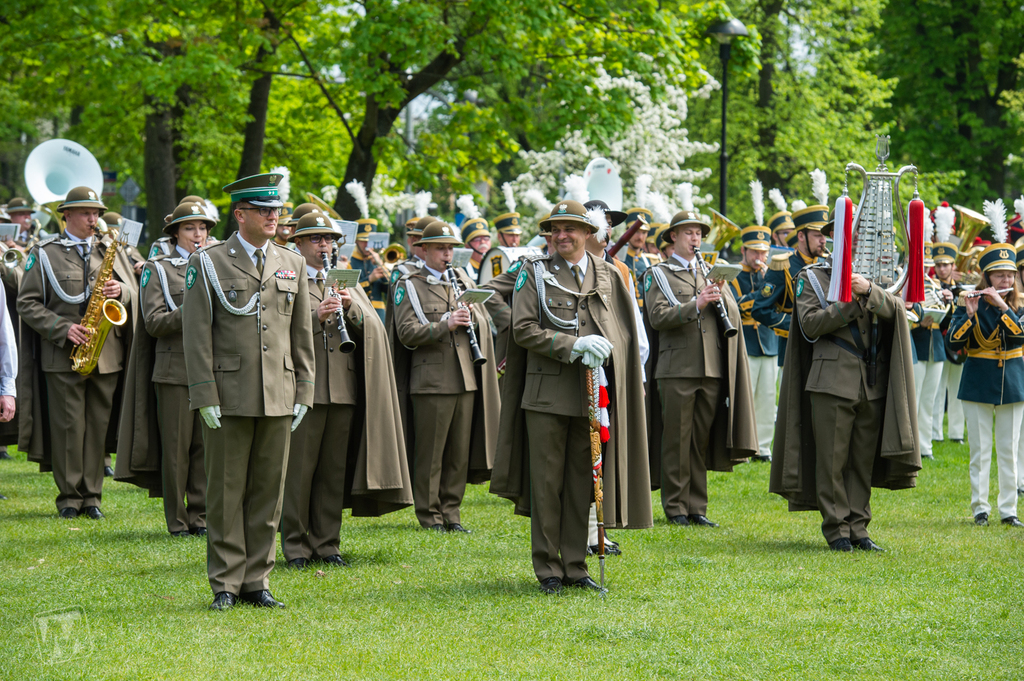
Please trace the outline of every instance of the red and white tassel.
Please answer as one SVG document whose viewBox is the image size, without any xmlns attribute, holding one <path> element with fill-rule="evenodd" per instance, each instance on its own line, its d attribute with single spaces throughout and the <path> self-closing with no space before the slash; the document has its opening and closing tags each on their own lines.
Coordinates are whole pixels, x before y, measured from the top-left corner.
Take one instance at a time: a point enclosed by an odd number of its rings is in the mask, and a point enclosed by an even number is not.
<svg viewBox="0 0 1024 681">
<path fill-rule="evenodd" d="M 827 299 L 832 302 L 852 302 L 852 245 L 853 207 L 852 201 L 849 196 L 844 193 L 837 201 L 835 205 L 835 216 L 833 232 L 832 271 Z"/>
<path fill-rule="evenodd" d="M 610 426 L 609 412 L 608 408 L 610 401 L 607 389 L 609 385 L 605 371 L 603 367 L 598 367 L 599 379 L 599 404 L 600 410 L 599 414 L 600 432 L 601 443 L 603 444 L 608 442 L 610 438 L 609 426 Z"/>
<path fill-rule="evenodd" d="M 909 252 L 908 271 L 905 288 L 905 301 L 912 303 L 924 302 L 924 215 L 925 207 L 923 201 L 915 196 L 908 205 L 908 248 Z"/>
</svg>

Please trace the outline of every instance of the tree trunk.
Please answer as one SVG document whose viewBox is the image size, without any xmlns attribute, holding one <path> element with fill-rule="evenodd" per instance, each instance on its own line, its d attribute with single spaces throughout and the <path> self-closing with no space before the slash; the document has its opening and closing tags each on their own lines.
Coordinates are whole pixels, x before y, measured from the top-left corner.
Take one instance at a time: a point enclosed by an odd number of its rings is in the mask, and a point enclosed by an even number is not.
<svg viewBox="0 0 1024 681">
<path fill-rule="evenodd" d="M 253 82 L 251 88 L 245 128 L 243 146 L 237 180 L 246 177 L 260 173 L 264 148 L 265 133 L 273 74 L 265 73 Z"/>
<path fill-rule="evenodd" d="M 764 150 L 762 158 L 763 167 L 757 174 L 767 188 L 784 186 L 785 181 L 779 172 L 780 160 L 775 150 L 776 146 L 777 128 L 775 121 L 774 77 L 776 72 L 776 61 L 779 57 L 779 45 L 777 32 L 783 30 L 779 17 L 786 0 L 771 0 L 761 4 L 765 20 L 761 23 L 762 39 L 760 58 L 762 68 L 759 75 L 757 108 L 761 111 L 758 133 L 758 141 L 760 149 Z"/>
<path fill-rule="evenodd" d="M 403 108 L 394 108 L 380 109 L 373 97 L 368 96 L 362 124 L 355 137 L 355 141 L 347 163 L 345 177 L 338 191 L 334 206 L 335 210 L 345 219 L 354 220 L 362 217 L 354 199 L 345 188 L 346 184 L 354 179 L 363 183 L 369 196 L 377 167 L 377 160 L 372 152 L 376 140 L 389 134 Z"/>
<path fill-rule="evenodd" d="M 147 205 L 147 216 L 149 224 L 147 228 L 147 236 L 150 240 L 160 235 L 164 223 L 164 217 L 172 212 L 177 205 L 176 186 L 178 172 L 175 160 L 173 119 L 170 107 L 148 95 L 144 99 L 146 105 L 150 110 L 145 121 L 144 164 L 144 177 Z"/>
</svg>

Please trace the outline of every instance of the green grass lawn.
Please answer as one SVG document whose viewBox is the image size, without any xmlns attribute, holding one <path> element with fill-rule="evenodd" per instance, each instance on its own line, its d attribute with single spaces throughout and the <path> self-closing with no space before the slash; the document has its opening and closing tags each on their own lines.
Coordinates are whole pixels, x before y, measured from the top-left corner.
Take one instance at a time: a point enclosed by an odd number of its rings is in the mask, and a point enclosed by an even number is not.
<svg viewBox="0 0 1024 681">
<path fill-rule="evenodd" d="M 883 555 L 831 554 L 820 535 L 818 514 L 789 514 L 782 500 L 767 493 L 768 465 L 743 465 L 732 474 L 712 474 L 710 516 L 723 526 L 714 530 L 668 527 L 655 494 L 655 529 L 614 532 L 625 555 L 608 559 L 608 597 L 578 592 L 547 598 L 539 593 L 530 563 L 529 520 L 513 516 L 510 504 L 475 486 L 467 494 L 462 517 L 472 536 L 443 536 L 418 529 L 411 509 L 379 519 L 345 519 L 341 547 L 353 569 L 292 572 L 279 566 L 271 576 L 272 592 L 289 607 L 281 612 L 240 606 L 227 613 L 210 613 L 203 539 L 173 539 L 165 532 L 161 504 L 134 487 L 107 481 L 101 521 L 56 519 L 53 481 L 24 459 L 0 462 L 0 491 L 11 498 L 0 503 L 0 678 L 178 679 L 353 678 L 439 679 L 462 678 L 895 679 L 1024 679 L 1023 532 L 999 526 L 975 527 L 970 519 L 967 445 L 938 444 L 914 491 L 874 491 L 872 537 L 889 551 Z M 39 643 L 37 624 L 39 614 L 70 608 L 85 614 L 60 641 L 84 646 L 77 659 Z"/>
</svg>

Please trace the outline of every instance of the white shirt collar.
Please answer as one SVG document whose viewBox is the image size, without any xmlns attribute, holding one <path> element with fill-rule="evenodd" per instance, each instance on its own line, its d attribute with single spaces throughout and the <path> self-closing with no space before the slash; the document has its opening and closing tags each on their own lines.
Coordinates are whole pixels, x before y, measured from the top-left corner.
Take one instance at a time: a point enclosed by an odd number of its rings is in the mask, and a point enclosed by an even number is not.
<svg viewBox="0 0 1024 681">
<path fill-rule="evenodd" d="M 182 258 L 189 259 L 191 255 L 187 250 L 183 249 L 180 245 L 176 245 L 176 251 Z"/>
<path fill-rule="evenodd" d="M 237 232 L 238 240 L 254 265 L 256 261 L 255 256 L 255 252 L 260 249 L 263 253 L 265 263 L 266 261 L 268 241 L 262 248 L 258 248 L 244 239 L 240 232 Z"/>
<path fill-rule="evenodd" d="M 585 277 L 586 275 L 589 261 L 588 254 L 585 250 L 581 259 L 578 263 L 573 263 L 563 258 L 567 264 L 571 268 L 575 264 L 579 266 L 581 271 L 581 277 Z"/>
<path fill-rule="evenodd" d="M 683 259 L 679 254 L 673 253 L 672 257 L 680 263 L 687 269 L 691 270 L 696 271 L 696 255 L 692 260 L 688 261 Z"/>
<path fill-rule="evenodd" d="M 431 274 L 436 278 L 441 281 L 445 281 L 446 279 L 443 273 L 436 270 L 430 267 L 424 262 L 423 267 Z"/>
<path fill-rule="evenodd" d="M 79 243 L 85 243 L 88 239 L 83 239 L 76 236 L 69 231 L 65 229 L 64 237 L 74 242 Z"/>
<path fill-rule="evenodd" d="M 306 263 L 306 269 L 308 278 L 311 279 L 316 280 L 319 272 L 322 271 Z"/>
</svg>

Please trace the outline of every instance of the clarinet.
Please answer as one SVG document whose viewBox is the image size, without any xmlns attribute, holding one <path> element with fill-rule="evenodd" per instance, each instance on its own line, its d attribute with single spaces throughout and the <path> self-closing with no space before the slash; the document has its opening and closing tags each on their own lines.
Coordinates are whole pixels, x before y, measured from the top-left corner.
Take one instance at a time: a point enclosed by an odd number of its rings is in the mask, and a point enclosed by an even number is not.
<svg viewBox="0 0 1024 681">
<path fill-rule="evenodd" d="M 480 349 L 476 332 L 472 323 L 466 327 L 469 338 L 472 360 L 474 366 L 482 366 L 487 362 L 487 358 L 483 354 Z M 456 299 L 462 295 L 463 291 L 455 274 L 454 269 L 449 262 L 446 266 L 446 274 Z M 465 309 L 466 305 L 462 303 L 458 303 L 460 308 Z"/>
<path fill-rule="evenodd" d="M 720 332 L 726 339 L 731 338 L 737 335 L 738 331 L 729 318 L 726 307 L 721 300 L 712 303 L 718 315 L 717 319 Z M 710 268 L 702 256 L 699 247 L 694 249 L 697 262 L 706 281 L 711 281 L 707 279 Z"/>
<path fill-rule="evenodd" d="M 342 311 L 337 313 L 338 321 L 338 330 L 340 342 L 339 350 L 343 353 L 351 353 L 355 347 L 355 343 L 350 337 L 344 319 L 344 307 Z M 321 254 L 323 264 L 325 270 L 329 270 L 329 256 L 325 253 Z M 332 286 L 330 289 L 330 295 L 335 298 L 340 298 Z M 325 346 L 326 344 L 326 336 L 325 338 Z"/>
</svg>

